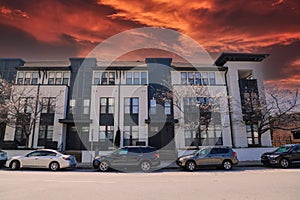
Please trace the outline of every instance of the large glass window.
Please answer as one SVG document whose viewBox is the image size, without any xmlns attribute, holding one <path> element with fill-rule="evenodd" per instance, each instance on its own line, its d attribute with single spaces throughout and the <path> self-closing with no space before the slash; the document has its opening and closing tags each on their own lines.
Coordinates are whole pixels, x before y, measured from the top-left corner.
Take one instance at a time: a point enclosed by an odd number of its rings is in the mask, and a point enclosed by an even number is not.
<svg viewBox="0 0 300 200">
<path fill-rule="evenodd" d="M 127 114 L 138 114 L 139 110 L 139 99 L 136 97 L 132 98 L 124 98 L 124 113 Z"/>
<path fill-rule="evenodd" d="M 24 77 L 24 73 L 22 72 L 18 72 L 17 79 L 17 84 L 23 84 Z"/>
<path fill-rule="evenodd" d="M 124 126 L 124 142 L 123 140 L 124 146 L 135 146 L 139 139 L 139 127 L 137 126 Z"/>
<path fill-rule="evenodd" d="M 30 72 L 26 72 L 25 75 L 25 79 L 24 84 L 29 85 L 31 81 L 31 73 Z"/>
<path fill-rule="evenodd" d="M 143 85 L 147 84 L 147 72 L 126 72 L 126 84 L 129 85 L 138 85 L 142 84 Z"/>
<path fill-rule="evenodd" d="M 258 132 L 258 125 L 256 123 L 246 122 L 246 132 L 247 136 L 248 146 L 257 146 L 259 145 Z"/>
<path fill-rule="evenodd" d="M 107 71 L 103 72 L 95 71 L 93 74 L 93 84 L 96 85 L 115 85 L 115 81 L 116 75 L 115 77 L 115 72 L 111 72 Z"/>
<path fill-rule="evenodd" d="M 100 113 L 103 114 L 113 114 L 114 112 L 114 98 L 102 97 L 100 99 Z"/>
<path fill-rule="evenodd" d="M 54 129 L 53 125 L 40 125 L 39 129 L 38 140 L 38 146 L 45 146 L 48 142 L 52 142 L 53 136 L 53 131 Z"/>
<path fill-rule="evenodd" d="M 184 85 L 190 84 L 191 85 L 215 85 L 216 83 L 215 72 L 181 72 L 181 84 Z"/>
<path fill-rule="evenodd" d="M 112 126 L 100 126 L 99 129 L 99 137 L 100 149 L 107 149 L 111 147 L 113 147 L 114 137 L 114 127 Z"/>
<path fill-rule="evenodd" d="M 55 113 L 56 99 L 55 97 L 45 97 L 47 98 L 42 98 L 42 113 Z"/>
<path fill-rule="evenodd" d="M 200 126 L 200 130 L 201 130 L 199 135 L 198 136 L 198 142 L 199 146 L 206 146 L 223 145 L 222 134 L 221 127 L 219 126 L 209 126 L 207 130 L 206 130 L 204 126 Z M 196 146 L 197 144 L 197 131 L 199 128 L 197 126 L 193 128 L 195 129 L 186 130 L 184 131 L 185 141 L 185 146 Z"/>
<path fill-rule="evenodd" d="M 75 111 L 76 101 L 75 99 L 71 99 L 69 102 L 69 114 L 74 114 Z"/>
<path fill-rule="evenodd" d="M 38 72 L 34 72 L 33 71 L 32 76 L 31 84 L 34 85 L 38 84 L 38 75 L 39 77 Z"/>
</svg>

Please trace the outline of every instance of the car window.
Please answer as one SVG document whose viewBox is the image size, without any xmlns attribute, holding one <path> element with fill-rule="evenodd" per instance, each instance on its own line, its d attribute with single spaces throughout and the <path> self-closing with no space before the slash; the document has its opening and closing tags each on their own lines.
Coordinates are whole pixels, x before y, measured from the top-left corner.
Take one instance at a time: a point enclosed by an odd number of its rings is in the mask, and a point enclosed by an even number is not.
<svg viewBox="0 0 300 200">
<path fill-rule="evenodd" d="M 56 153 L 51 151 L 41 151 L 41 156 L 56 156 Z"/>
<path fill-rule="evenodd" d="M 34 151 L 36 152 L 32 152 L 26 155 L 26 157 L 40 156 L 41 156 L 41 152 L 39 151 Z"/>
<path fill-rule="evenodd" d="M 279 153 L 286 152 L 290 150 L 292 146 L 281 146 L 283 147 L 279 147 L 279 148 L 275 150 L 275 153 Z"/>
<path fill-rule="evenodd" d="M 203 149 L 199 151 L 199 155 L 204 155 L 208 154 L 211 150 L 210 148 L 205 148 L 207 149 Z"/>
<path fill-rule="evenodd" d="M 300 153 L 300 146 L 296 146 L 294 150 L 295 152 Z"/>
<path fill-rule="evenodd" d="M 121 150 L 117 153 L 120 155 L 127 155 L 128 151 L 128 149 L 126 148 L 124 149 L 119 149 Z"/>
<path fill-rule="evenodd" d="M 225 154 L 229 153 L 230 149 L 228 148 L 218 148 L 218 153 L 221 154 Z"/>
<path fill-rule="evenodd" d="M 140 148 L 136 147 L 132 147 L 134 148 L 128 148 L 128 154 L 140 154 L 141 153 Z"/>
<path fill-rule="evenodd" d="M 219 153 L 218 149 L 214 148 L 210 151 L 210 154 L 218 154 Z"/>
<path fill-rule="evenodd" d="M 143 153 L 149 153 L 154 152 L 157 150 L 154 148 L 148 148 L 142 147 L 140 148 Z"/>
</svg>

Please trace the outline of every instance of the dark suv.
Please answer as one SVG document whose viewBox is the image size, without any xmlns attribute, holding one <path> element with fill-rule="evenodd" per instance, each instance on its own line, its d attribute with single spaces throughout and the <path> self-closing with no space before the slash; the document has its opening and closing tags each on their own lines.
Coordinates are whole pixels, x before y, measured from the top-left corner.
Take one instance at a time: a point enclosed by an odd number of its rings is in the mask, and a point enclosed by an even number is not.
<svg viewBox="0 0 300 200">
<path fill-rule="evenodd" d="M 230 170 L 231 169 L 233 165 L 237 165 L 238 163 L 237 154 L 229 147 L 204 147 L 199 150 L 196 150 L 193 154 L 179 157 L 177 160 L 177 165 L 184 169 L 188 170 L 189 171 L 193 171 L 198 167 L 209 167 L 207 166 L 212 167 L 211 166 L 220 168 L 221 167 L 226 170 Z"/>
<path fill-rule="evenodd" d="M 151 147 L 141 146 L 125 146 L 127 147 L 123 147 L 116 150 L 112 153 L 108 155 L 97 156 L 93 161 L 93 167 L 100 170 L 101 171 L 106 171 L 110 168 L 116 169 L 119 170 L 125 170 L 136 167 L 139 167 L 142 171 L 147 172 L 151 171 L 153 166 L 159 166 L 160 164 L 159 154 L 157 153 L 155 148 Z"/>
<path fill-rule="evenodd" d="M 268 152 L 261 155 L 261 163 L 265 166 L 279 166 L 283 168 L 287 168 L 291 166 L 293 166 L 300 165 L 300 144 L 288 144 L 290 145 L 285 145 L 279 148 L 272 152 Z"/>
</svg>

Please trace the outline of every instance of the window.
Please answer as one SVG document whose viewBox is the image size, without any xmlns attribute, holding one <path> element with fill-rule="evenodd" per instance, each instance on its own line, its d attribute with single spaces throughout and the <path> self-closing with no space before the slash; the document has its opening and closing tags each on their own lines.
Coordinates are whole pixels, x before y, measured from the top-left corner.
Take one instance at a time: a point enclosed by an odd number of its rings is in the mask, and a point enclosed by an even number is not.
<svg viewBox="0 0 300 200">
<path fill-rule="evenodd" d="M 208 83 L 208 73 L 207 72 L 203 72 L 202 75 L 202 81 L 203 85 L 208 85 L 209 81 Z"/>
<path fill-rule="evenodd" d="M 124 98 L 124 110 L 125 114 L 138 114 L 139 110 L 139 99 L 136 97 L 132 98 Z"/>
<path fill-rule="evenodd" d="M 62 84 L 62 73 L 61 72 L 57 72 L 56 75 L 55 84 L 58 85 Z"/>
<path fill-rule="evenodd" d="M 188 85 L 186 84 L 193 85 L 216 85 L 216 83 L 215 72 L 181 72 L 181 84 L 184 85 Z"/>
<path fill-rule="evenodd" d="M 141 72 L 141 83 L 142 85 L 146 85 L 147 83 L 147 73 L 145 72 Z"/>
<path fill-rule="evenodd" d="M 181 83 L 182 85 L 186 85 L 187 83 L 187 73 L 186 72 L 182 72 L 181 75 Z"/>
<path fill-rule="evenodd" d="M 39 129 L 38 140 L 38 146 L 45 146 L 47 143 L 52 142 L 53 136 L 53 132 L 54 128 L 53 125 L 40 125 Z"/>
<path fill-rule="evenodd" d="M 112 126 L 100 126 L 99 129 L 99 137 L 100 149 L 107 149 L 111 147 L 113 147 L 114 135 L 114 127 Z"/>
<path fill-rule="evenodd" d="M 75 111 L 76 101 L 75 99 L 71 99 L 69 103 L 69 114 L 74 114 Z"/>
<path fill-rule="evenodd" d="M 42 113 L 55 113 L 56 99 L 55 97 L 45 97 L 47 98 L 42 98 Z"/>
<path fill-rule="evenodd" d="M 102 73 L 98 72 L 94 72 L 94 84 L 96 85 L 100 85 L 100 74 Z"/>
<path fill-rule="evenodd" d="M 126 72 L 126 84 L 131 85 L 132 83 L 132 72 Z"/>
<path fill-rule="evenodd" d="M 84 107 L 83 114 L 89 114 L 89 111 L 90 107 L 89 109 L 90 100 L 88 99 L 84 99 Z"/>
<path fill-rule="evenodd" d="M 69 84 L 70 74 L 69 72 L 63 72 L 63 83 L 61 84 L 68 85 Z"/>
<path fill-rule="evenodd" d="M 215 73 L 213 72 L 209 72 L 209 81 L 210 85 L 215 85 L 216 83 L 215 77 Z"/>
<path fill-rule="evenodd" d="M 17 124 L 16 126 L 15 133 L 15 141 L 16 141 L 18 146 L 25 146 L 26 144 L 26 132 L 29 131 L 29 125 L 27 125 L 23 128 L 22 126 Z"/>
<path fill-rule="evenodd" d="M 133 84 L 136 85 L 138 85 L 140 82 L 140 74 L 141 73 L 137 72 L 132 73 L 134 74 Z"/>
<path fill-rule="evenodd" d="M 115 72 L 103 72 L 95 71 L 93 74 L 93 84 L 96 85 L 115 85 L 115 79 L 116 77 Z"/>
<path fill-rule="evenodd" d="M 38 72 L 34 72 L 33 71 L 32 76 L 31 84 L 34 85 L 38 84 Z"/>
<path fill-rule="evenodd" d="M 259 145 L 258 132 L 258 125 L 256 123 L 252 123 L 249 121 L 250 122 L 246 122 L 246 132 L 247 136 L 248 146 L 257 146 Z"/>
<path fill-rule="evenodd" d="M 198 142 L 199 146 L 206 146 L 223 145 L 221 127 L 217 126 L 209 126 L 207 130 L 205 130 L 205 126 L 200 126 L 200 133 L 198 137 Z M 198 128 L 199 127 L 195 127 L 196 130 L 186 130 L 184 131 L 185 141 L 185 146 L 196 146 L 197 144 L 197 135 L 196 131 Z"/>
<path fill-rule="evenodd" d="M 137 126 L 124 126 L 124 140 L 123 142 L 124 146 L 135 146 L 139 139 L 139 127 Z"/>
<path fill-rule="evenodd" d="M 151 99 L 150 102 L 150 114 L 155 115 L 156 113 L 156 100 L 155 99 Z"/>
<path fill-rule="evenodd" d="M 30 72 L 26 72 L 25 75 L 25 79 L 24 84 L 29 85 L 31 81 L 31 73 Z"/>
<path fill-rule="evenodd" d="M 170 115 L 171 113 L 171 105 L 170 100 L 166 100 L 165 105 L 165 115 Z"/>
<path fill-rule="evenodd" d="M 126 72 L 126 84 L 129 85 L 138 85 L 142 84 L 143 85 L 147 84 L 147 72 Z"/>
<path fill-rule="evenodd" d="M 17 79 L 17 84 L 23 84 L 24 77 L 24 73 L 22 72 L 18 72 Z"/>
<path fill-rule="evenodd" d="M 103 114 L 114 114 L 114 98 L 103 97 L 105 98 L 100 98 L 100 113 Z"/>
<path fill-rule="evenodd" d="M 21 98 L 19 99 L 20 103 L 20 111 L 25 113 L 29 114 L 33 112 L 34 104 L 33 98 L 31 97 L 23 97 L 25 98 Z"/>
</svg>

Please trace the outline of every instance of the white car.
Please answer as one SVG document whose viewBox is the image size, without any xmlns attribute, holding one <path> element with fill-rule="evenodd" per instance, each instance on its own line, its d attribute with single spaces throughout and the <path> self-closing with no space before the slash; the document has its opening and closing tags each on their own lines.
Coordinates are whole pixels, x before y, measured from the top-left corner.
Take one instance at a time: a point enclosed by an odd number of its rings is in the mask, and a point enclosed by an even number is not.
<svg viewBox="0 0 300 200">
<path fill-rule="evenodd" d="M 13 157 L 6 162 L 6 167 L 8 167 L 12 169 L 12 170 L 16 170 L 22 168 L 48 168 L 53 171 L 56 171 L 60 169 L 65 168 L 75 167 L 77 163 L 76 159 L 74 156 L 70 155 L 65 155 L 55 150 L 49 149 L 39 149 L 41 150 L 36 150 L 31 152 L 24 156 L 17 156 Z"/>
</svg>

